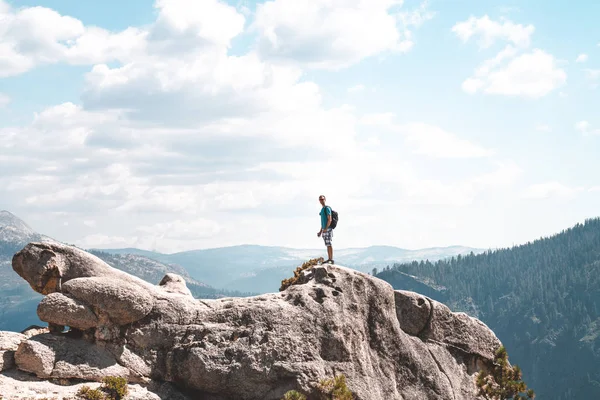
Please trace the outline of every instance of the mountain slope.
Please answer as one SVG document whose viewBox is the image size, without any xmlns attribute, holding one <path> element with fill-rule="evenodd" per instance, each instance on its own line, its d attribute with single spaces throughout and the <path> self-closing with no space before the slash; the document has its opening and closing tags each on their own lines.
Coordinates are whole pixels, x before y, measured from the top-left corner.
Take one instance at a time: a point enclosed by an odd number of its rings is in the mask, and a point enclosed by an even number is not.
<svg viewBox="0 0 600 400">
<path fill-rule="evenodd" d="M 396 265 L 376 275 L 390 283 L 397 289 L 413 290 L 412 283 L 400 278 L 404 274 L 414 275 L 421 280 L 445 289 L 438 295 L 444 295 L 446 304 L 456 311 L 464 311 L 480 319 L 492 329 L 506 346 L 513 362 L 521 366 L 530 386 L 535 389 L 539 398 L 560 400 L 592 398 L 600 398 L 600 218 L 588 220 L 558 234 L 516 247 L 467 256 L 460 256 L 436 262 L 416 262 Z"/>
<path fill-rule="evenodd" d="M 12 270 L 10 264 L 13 254 L 28 243 L 34 241 L 48 241 L 53 239 L 36 232 L 23 221 L 8 211 L 2 210 L 0 213 L 0 290 L 9 288 L 13 289 L 17 287 L 28 287 Z"/>
<path fill-rule="evenodd" d="M 23 221 L 21 220 L 13 214 L 5 210 L 0 210 L 0 246 L 6 247 L 15 246 L 20 246 L 28 243 L 32 241 L 40 241 L 50 239 L 36 232 Z"/>
<path fill-rule="evenodd" d="M 32 241 L 47 241 L 52 239 L 36 232 L 23 221 L 8 211 L 2 210 L 0 214 L 0 330 L 15 327 L 25 328 L 30 325 L 41 323 L 35 314 L 35 310 L 42 296 L 32 290 L 27 283 L 20 278 L 12 269 L 11 262 L 13 254 Z"/>
</svg>

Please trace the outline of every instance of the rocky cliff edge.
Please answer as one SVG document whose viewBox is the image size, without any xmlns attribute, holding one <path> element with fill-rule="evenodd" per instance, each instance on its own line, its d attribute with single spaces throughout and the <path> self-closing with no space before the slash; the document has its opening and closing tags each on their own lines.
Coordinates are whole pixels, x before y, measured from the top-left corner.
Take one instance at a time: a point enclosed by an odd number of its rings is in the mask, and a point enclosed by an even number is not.
<svg viewBox="0 0 600 400">
<path fill-rule="evenodd" d="M 168 273 L 157 286 L 113 268 L 98 258 L 77 248 L 55 243 L 30 243 L 13 257 L 13 269 L 36 291 L 45 295 L 37 310 L 39 318 L 49 324 L 48 328 L 20 333 L 0 332 L 0 394 L 5 398 L 40 398 L 59 393 L 69 399 L 84 382 L 99 382 L 106 376 L 123 376 L 131 384 L 130 399 L 203 399 L 280 400 L 288 390 L 297 390 L 311 399 L 318 398 L 318 381 L 343 374 L 356 400 L 443 400 L 478 399 L 474 378 L 480 369 L 489 369 L 501 342 L 485 324 L 463 313 L 453 313 L 445 305 L 413 292 L 394 290 L 387 282 L 339 265 L 318 265 L 301 271 L 295 283 L 281 291 L 248 298 L 201 300 L 193 298 L 181 277 Z"/>
</svg>

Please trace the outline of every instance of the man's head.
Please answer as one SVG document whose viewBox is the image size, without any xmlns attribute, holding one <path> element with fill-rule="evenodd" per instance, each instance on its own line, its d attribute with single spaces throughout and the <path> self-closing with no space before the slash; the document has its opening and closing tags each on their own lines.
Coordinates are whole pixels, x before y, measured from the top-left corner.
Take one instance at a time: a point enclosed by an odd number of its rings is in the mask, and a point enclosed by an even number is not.
<svg viewBox="0 0 600 400">
<path fill-rule="evenodd" d="M 324 206 L 325 204 L 326 199 L 324 195 L 320 195 L 319 198 L 319 202 L 322 203 L 320 204 Z"/>
</svg>

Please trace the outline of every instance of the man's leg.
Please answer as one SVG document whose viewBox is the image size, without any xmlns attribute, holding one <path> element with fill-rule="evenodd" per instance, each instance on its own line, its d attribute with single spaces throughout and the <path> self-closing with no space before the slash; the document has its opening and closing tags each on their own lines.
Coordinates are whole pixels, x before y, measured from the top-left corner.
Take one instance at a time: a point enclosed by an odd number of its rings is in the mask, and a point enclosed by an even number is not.
<svg viewBox="0 0 600 400">
<path fill-rule="evenodd" d="M 328 258 L 329 260 L 333 260 L 333 249 L 331 245 L 329 246 L 327 246 Z"/>
<path fill-rule="evenodd" d="M 331 242 L 332 234 L 331 230 L 328 230 L 323 233 L 323 238 L 325 245 L 327 249 L 328 257 L 328 261 L 332 259 L 332 244 Z"/>
</svg>

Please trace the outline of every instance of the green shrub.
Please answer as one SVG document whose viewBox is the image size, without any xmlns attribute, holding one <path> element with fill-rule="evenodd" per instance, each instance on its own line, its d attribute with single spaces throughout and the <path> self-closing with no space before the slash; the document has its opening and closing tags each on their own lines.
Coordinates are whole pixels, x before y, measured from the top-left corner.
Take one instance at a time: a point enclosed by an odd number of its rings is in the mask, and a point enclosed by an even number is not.
<svg viewBox="0 0 600 400">
<path fill-rule="evenodd" d="M 291 391 L 286 392 L 282 400 L 306 400 L 306 396 L 299 392 L 294 390 L 289 390 Z"/>
<path fill-rule="evenodd" d="M 119 377 L 110 376 L 103 378 L 103 383 L 102 390 L 107 393 L 108 399 L 113 400 L 121 400 L 127 395 L 128 391 L 127 381 L 125 378 Z"/>
<path fill-rule="evenodd" d="M 77 397 L 78 396 L 86 400 L 105 400 L 106 398 L 103 392 L 97 389 L 92 389 L 88 386 L 82 386 L 77 393 Z"/>
<path fill-rule="evenodd" d="M 324 261 L 323 257 L 318 257 L 320 258 L 311 259 L 307 261 L 301 266 L 297 267 L 294 272 L 294 276 L 290 278 L 282 280 L 281 286 L 279 291 L 283 291 L 292 285 L 296 283 L 301 274 L 303 270 L 311 268 L 316 265 L 322 264 Z"/>
<path fill-rule="evenodd" d="M 92 389 L 88 386 L 82 386 L 77 393 L 78 396 L 86 400 L 120 400 L 124 399 L 128 392 L 127 379 L 120 377 L 109 376 L 102 379 L 102 384 L 99 389 Z"/>
<path fill-rule="evenodd" d="M 494 365 L 491 371 L 487 371 L 481 370 L 477 376 L 476 383 L 480 395 L 489 400 L 528 400 L 536 398 L 533 389 L 527 389 L 527 385 L 522 380 L 522 370 L 516 365 L 511 367 L 508 361 L 508 356 L 505 348 L 502 346 L 495 352 Z"/>
<path fill-rule="evenodd" d="M 354 398 L 353 394 L 349 389 L 346 384 L 346 379 L 344 375 L 338 375 L 332 379 L 322 380 L 319 384 L 319 389 L 321 392 L 322 398 L 328 400 L 353 400 Z"/>
</svg>

